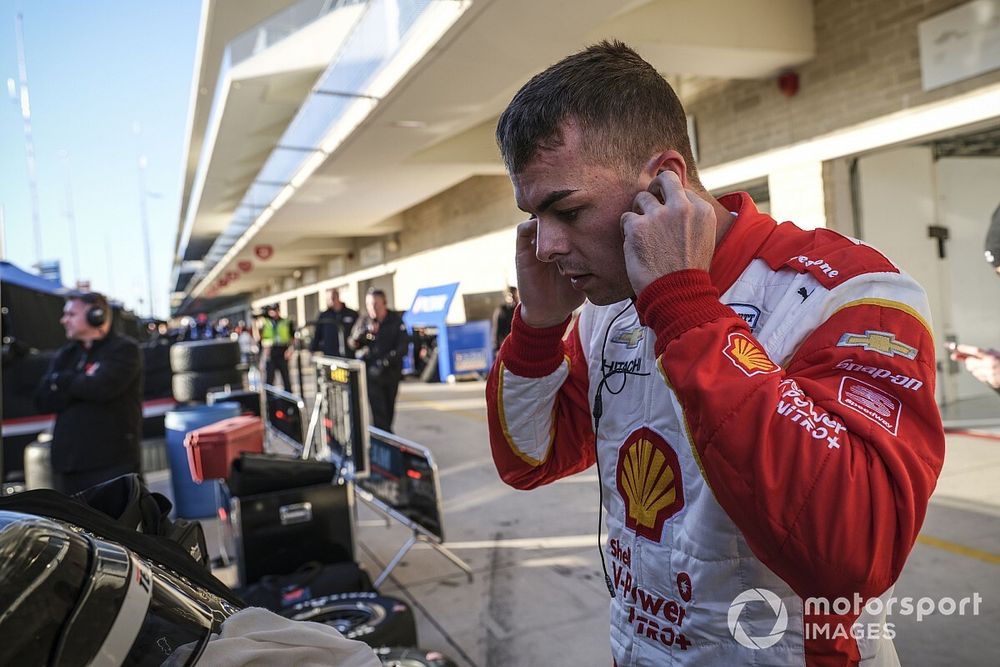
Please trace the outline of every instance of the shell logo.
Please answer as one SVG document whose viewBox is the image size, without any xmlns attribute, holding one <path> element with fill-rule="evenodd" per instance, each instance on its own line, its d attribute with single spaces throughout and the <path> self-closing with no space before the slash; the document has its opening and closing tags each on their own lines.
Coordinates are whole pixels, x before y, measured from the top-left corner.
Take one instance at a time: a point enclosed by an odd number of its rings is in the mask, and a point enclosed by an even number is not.
<svg viewBox="0 0 1000 667">
<path fill-rule="evenodd" d="M 730 333 L 728 339 L 728 345 L 723 351 L 736 367 L 743 371 L 748 376 L 777 372 L 780 369 L 769 357 L 756 341 L 741 333 Z"/>
<path fill-rule="evenodd" d="M 647 428 L 642 428 L 629 435 L 619 450 L 616 477 L 617 487 L 625 505 L 625 525 L 638 535 L 654 542 L 660 542 L 664 522 L 683 508 L 684 500 L 680 466 L 677 455 L 671 446 L 658 434 Z"/>
</svg>

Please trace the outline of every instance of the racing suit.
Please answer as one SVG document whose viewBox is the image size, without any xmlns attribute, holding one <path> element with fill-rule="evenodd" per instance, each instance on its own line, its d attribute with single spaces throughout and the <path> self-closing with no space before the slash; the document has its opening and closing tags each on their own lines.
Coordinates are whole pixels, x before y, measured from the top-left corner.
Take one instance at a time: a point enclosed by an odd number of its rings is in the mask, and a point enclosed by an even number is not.
<svg viewBox="0 0 1000 667">
<path fill-rule="evenodd" d="M 721 664 L 816 665 L 898 665 L 883 607 L 864 604 L 871 598 L 887 599 L 916 538 L 943 461 L 944 435 L 934 397 L 935 359 L 924 291 L 876 250 L 828 230 L 805 231 L 758 212 L 748 194 L 735 193 L 720 200 L 737 218 L 715 251 L 709 272 L 688 270 L 665 275 L 645 289 L 638 299 L 601 307 L 586 303 L 578 318 L 548 329 L 531 329 L 515 314 L 512 332 L 501 349 L 486 386 L 492 456 L 503 480 L 518 489 L 534 488 L 598 464 L 609 540 L 601 551 L 609 573 L 612 654 L 617 665 Z M 852 602 L 850 610 L 824 608 L 842 597 Z"/>
</svg>

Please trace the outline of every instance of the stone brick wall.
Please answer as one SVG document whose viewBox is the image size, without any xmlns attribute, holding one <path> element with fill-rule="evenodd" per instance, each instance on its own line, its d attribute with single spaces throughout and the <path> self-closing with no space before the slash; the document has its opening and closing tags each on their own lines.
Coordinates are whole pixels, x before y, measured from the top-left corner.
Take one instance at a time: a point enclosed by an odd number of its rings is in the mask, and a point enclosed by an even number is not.
<svg viewBox="0 0 1000 667">
<path fill-rule="evenodd" d="M 680 92 L 688 112 L 696 118 L 701 166 L 708 167 L 791 144 L 914 106 L 945 99 L 1000 80 L 1000 70 L 926 92 L 921 87 L 917 26 L 920 21 L 962 4 L 966 0 L 815 0 L 814 6 L 817 58 L 798 68 L 800 87 L 798 94 L 789 98 L 781 94 L 775 80 L 700 82 L 695 90 L 682 84 Z"/>
<path fill-rule="evenodd" d="M 514 226 L 528 217 L 517 209 L 509 179 L 505 176 L 487 175 L 473 177 L 401 213 L 398 217 L 402 225 L 400 236 L 400 252 L 405 256 L 439 248 L 460 241 Z"/>
</svg>

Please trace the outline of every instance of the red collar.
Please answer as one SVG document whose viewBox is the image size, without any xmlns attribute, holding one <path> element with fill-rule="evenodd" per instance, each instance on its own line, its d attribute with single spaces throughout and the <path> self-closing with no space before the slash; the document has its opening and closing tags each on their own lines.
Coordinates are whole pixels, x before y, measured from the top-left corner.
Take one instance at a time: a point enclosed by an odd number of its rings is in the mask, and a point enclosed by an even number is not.
<svg viewBox="0 0 1000 667">
<path fill-rule="evenodd" d="M 737 214 L 731 226 L 715 250 L 710 267 L 710 275 L 713 283 L 721 295 L 725 293 L 756 256 L 767 239 L 776 227 L 776 223 L 769 215 L 759 212 L 751 197 L 745 192 L 736 192 L 722 196 L 718 199 L 728 210 Z"/>
</svg>

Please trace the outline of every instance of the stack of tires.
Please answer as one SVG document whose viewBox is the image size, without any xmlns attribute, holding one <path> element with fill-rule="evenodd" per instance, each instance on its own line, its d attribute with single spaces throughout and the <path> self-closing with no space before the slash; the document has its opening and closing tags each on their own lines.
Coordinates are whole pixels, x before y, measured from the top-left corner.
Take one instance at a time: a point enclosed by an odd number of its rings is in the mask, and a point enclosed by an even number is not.
<svg viewBox="0 0 1000 667">
<path fill-rule="evenodd" d="M 170 366 L 173 372 L 172 381 L 172 392 L 175 400 L 182 403 L 204 402 L 209 391 L 228 387 L 237 390 L 243 388 L 243 370 L 240 366 L 240 351 L 238 342 L 228 339 L 210 339 L 177 343 L 170 347 Z"/>
</svg>

